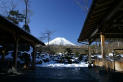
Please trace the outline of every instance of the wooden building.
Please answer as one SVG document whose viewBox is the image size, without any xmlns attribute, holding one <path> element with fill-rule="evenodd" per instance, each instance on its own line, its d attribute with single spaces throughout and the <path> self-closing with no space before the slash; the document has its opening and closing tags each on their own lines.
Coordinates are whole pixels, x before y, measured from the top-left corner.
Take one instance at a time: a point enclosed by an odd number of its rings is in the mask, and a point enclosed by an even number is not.
<svg viewBox="0 0 123 82">
<path fill-rule="evenodd" d="M 22 45 L 20 46 L 28 45 L 33 47 L 32 63 L 33 68 L 35 65 L 36 50 L 36 46 L 39 45 L 44 46 L 45 44 L 30 34 L 26 32 L 18 26 L 13 23 L 5 18 L 6 17 L 0 16 L 0 45 L 1 45 L 6 48 L 11 45 L 13 46 L 10 48 L 14 50 L 14 61 L 13 59 L 15 67 L 17 66 L 17 57 L 20 44 Z M 2 55 L 3 60 L 4 62 L 4 55 Z M 26 49 L 22 47 L 21 49 Z"/>
<path fill-rule="evenodd" d="M 79 37 L 78 40 L 78 42 L 88 42 L 89 44 L 89 45 L 96 40 L 101 41 L 101 55 L 102 55 L 104 59 L 105 57 L 105 42 L 111 39 L 116 40 L 116 39 L 118 40 L 123 39 L 123 0 L 92 0 L 92 2 L 91 7 L 89 11 L 83 27 Z M 89 54 L 90 57 L 91 53 L 91 51 Z M 90 48 L 89 46 L 89 50 L 90 52 Z"/>
</svg>

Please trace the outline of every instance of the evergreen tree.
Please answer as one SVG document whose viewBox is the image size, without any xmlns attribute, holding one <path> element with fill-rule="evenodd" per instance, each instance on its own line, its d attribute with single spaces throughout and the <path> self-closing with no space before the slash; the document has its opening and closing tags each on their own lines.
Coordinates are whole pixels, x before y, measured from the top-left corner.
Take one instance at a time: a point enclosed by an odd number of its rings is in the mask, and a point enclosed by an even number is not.
<svg viewBox="0 0 123 82">
<path fill-rule="evenodd" d="M 71 55 L 72 54 L 72 50 L 70 48 L 66 48 L 65 50 L 67 54 L 67 55 Z"/>
<path fill-rule="evenodd" d="M 8 12 L 10 13 L 9 14 L 7 18 L 13 22 L 13 23 L 18 24 L 20 23 L 18 22 L 23 22 L 25 18 L 26 17 L 17 10 L 12 10 Z"/>
<path fill-rule="evenodd" d="M 26 32 L 30 33 L 30 28 L 28 24 L 24 24 L 23 28 Z"/>
</svg>

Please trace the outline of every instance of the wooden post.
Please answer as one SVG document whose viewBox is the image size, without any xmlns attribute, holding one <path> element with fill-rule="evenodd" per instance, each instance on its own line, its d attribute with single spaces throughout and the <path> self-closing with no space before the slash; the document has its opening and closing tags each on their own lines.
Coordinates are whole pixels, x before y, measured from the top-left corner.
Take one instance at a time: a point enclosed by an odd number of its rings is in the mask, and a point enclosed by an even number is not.
<svg viewBox="0 0 123 82">
<path fill-rule="evenodd" d="M 106 66 L 105 62 L 106 64 L 105 59 L 105 37 L 103 33 L 101 31 L 100 35 L 101 43 L 101 53 L 102 57 L 103 67 L 107 67 Z"/>
<path fill-rule="evenodd" d="M 113 61 L 114 65 L 114 73 L 115 71 L 115 53 L 113 49 L 113 55 L 114 63 Z"/>
<path fill-rule="evenodd" d="M 90 68 L 91 66 L 91 62 L 92 64 L 91 59 L 91 49 L 90 45 L 91 43 L 89 41 L 88 48 L 88 59 L 89 63 L 88 67 Z"/>
<path fill-rule="evenodd" d="M 15 52 L 14 57 L 14 65 L 16 69 L 17 67 L 17 61 L 18 49 L 18 41 L 20 40 L 16 39 L 15 45 L 15 49 L 14 54 Z"/>
<path fill-rule="evenodd" d="M 101 31 L 100 35 L 101 43 L 101 53 L 103 60 L 105 57 L 105 37 L 103 33 Z"/>
<path fill-rule="evenodd" d="M 6 61 L 5 60 L 5 49 L 3 49 L 2 52 L 2 62 Z"/>
<path fill-rule="evenodd" d="M 36 46 L 33 46 L 33 50 L 32 57 L 32 69 L 35 69 L 36 57 Z"/>
</svg>

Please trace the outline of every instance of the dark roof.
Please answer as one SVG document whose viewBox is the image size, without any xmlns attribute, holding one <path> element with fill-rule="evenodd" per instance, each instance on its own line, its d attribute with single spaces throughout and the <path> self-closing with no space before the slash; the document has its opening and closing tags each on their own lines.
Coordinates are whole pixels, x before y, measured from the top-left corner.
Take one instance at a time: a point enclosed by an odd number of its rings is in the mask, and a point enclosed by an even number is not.
<svg viewBox="0 0 123 82">
<path fill-rule="evenodd" d="M 78 42 L 80 42 L 90 40 L 96 40 L 94 39 L 99 38 L 100 31 L 101 32 L 103 32 L 105 34 L 106 38 L 123 38 L 123 19 L 122 21 L 123 17 L 123 0 L 93 0 L 92 3 L 91 7 L 88 14 L 85 22 L 79 37 Z"/>
<path fill-rule="evenodd" d="M 31 44 L 37 44 L 46 45 L 41 41 L 37 39 L 37 38 L 32 35 L 28 33 L 18 26 L 10 21 L 6 18 L 0 15 L 0 41 L 2 39 L 3 40 L 7 40 L 9 42 L 14 41 L 11 39 L 18 38 L 22 41 L 24 40 L 30 43 Z"/>
</svg>

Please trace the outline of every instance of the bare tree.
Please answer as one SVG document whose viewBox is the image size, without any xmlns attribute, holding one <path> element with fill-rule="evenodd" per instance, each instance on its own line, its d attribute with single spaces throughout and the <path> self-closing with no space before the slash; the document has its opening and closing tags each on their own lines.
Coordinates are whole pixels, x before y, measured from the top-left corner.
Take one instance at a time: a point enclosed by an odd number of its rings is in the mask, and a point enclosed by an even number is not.
<svg viewBox="0 0 123 82">
<path fill-rule="evenodd" d="M 74 0 L 77 5 L 83 10 L 83 12 L 87 13 L 88 9 L 88 6 L 89 0 Z"/>
<path fill-rule="evenodd" d="M 7 1 L 5 0 L 0 0 L 0 13 L 6 15 L 7 14 L 8 6 Z"/>
<path fill-rule="evenodd" d="M 51 35 L 54 33 L 48 30 L 45 32 L 45 33 L 47 37 L 48 43 L 48 47 L 49 45 L 49 40 L 51 39 Z"/>
<path fill-rule="evenodd" d="M 30 19 L 29 18 L 29 10 L 30 12 L 29 8 L 29 4 L 30 4 L 29 0 L 24 0 L 25 6 L 25 23 L 23 28 L 26 32 L 30 33 L 30 28 L 28 24 Z"/>
<path fill-rule="evenodd" d="M 25 6 L 26 7 L 25 10 L 25 26 L 27 24 L 28 14 L 29 1 L 30 0 L 24 0 Z"/>
<path fill-rule="evenodd" d="M 47 37 L 46 37 L 45 33 L 41 33 L 40 35 L 40 39 L 41 41 L 46 40 Z"/>
<path fill-rule="evenodd" d="M 0 0 L 0 11 L 1 9 L 0 13 L 5 16 L 8 16 L 10 11 L 15 10 L 17 6 L 15 2 L 13 1 L 15 0 Z"/>
<path fill-rule="evenodd" d="M 51 38 L 51 35 L 55 32 L 48 30 L 47 29 L 44 33 L 43 32 L 41 37 L 40 35 L 40 39 L 45 40 L 43 39 L 47 39 L 48 43 L 48 47 L 49 46 L 49 42 Z"/>
</svg>

